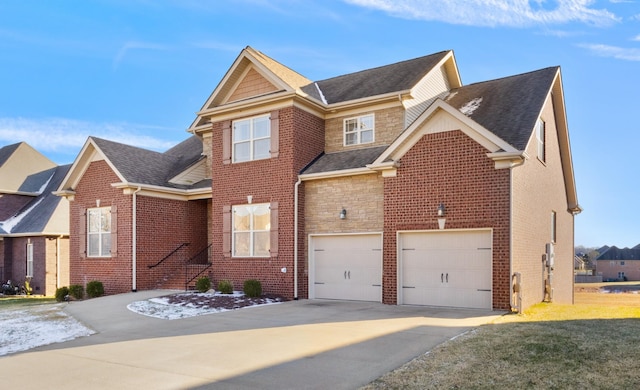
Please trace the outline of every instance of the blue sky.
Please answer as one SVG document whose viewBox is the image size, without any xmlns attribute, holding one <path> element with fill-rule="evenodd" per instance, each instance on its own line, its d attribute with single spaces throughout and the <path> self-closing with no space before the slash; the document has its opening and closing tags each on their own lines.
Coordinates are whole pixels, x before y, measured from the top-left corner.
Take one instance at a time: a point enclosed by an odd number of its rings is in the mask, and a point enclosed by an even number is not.
<svg viewBox="0 0 640 390">
<path fill-rule="evenodd" d="M 640 208 L 636 202 L 640 194 L 638 151 L 640 126 L 637 116 L 640 100 L 640 0 L 552 0 L 272 0 L 202 1 L 188 0 L 66 0 L 50 1 L 0 0 L 0 146 L 25 141 L 59 164 L 72 162 L 89 135 L 162 151 L 189 136 L 185 130 L 242 49 L 250 45 L 314 81 L 450 49 L 454 50 L 464 85 L 552 66 L 561 65 L 579 201 L 585 211 L 576 217 L 576 245 L 632 247 L 640 243 Z"/>
</svg>

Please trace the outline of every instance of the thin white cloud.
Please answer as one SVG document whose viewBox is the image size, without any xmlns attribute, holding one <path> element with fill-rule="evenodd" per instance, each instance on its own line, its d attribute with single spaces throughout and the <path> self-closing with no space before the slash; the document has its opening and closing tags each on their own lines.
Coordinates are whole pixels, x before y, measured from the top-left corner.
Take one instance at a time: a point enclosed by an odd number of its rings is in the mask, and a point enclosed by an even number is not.
<svg viewBox="0 0 640 390">
<path fill-rule="evenodd" d="M 617 22 L 621 19 L 608 10 L 592 8 L 593 0 L 558 0 L 554 1 L 532 0 L 443 0 L 435 1 L 413 0 L 343 0 L 349 3 L 360 6 L 381 10 L 398 17 L 431 21 L 438 21 L 453 24 L 494 27 L 498 26 L 519 27 L 529 27 L 539 25 L 551 25 L 578 22 L 598 26 L 606 26 Z"/>
<path fill-rule="evenodd" d="M 603 57 L 607 57 L 624 60 L 633 61 L 640 61 L 640 48 L 624 48 L 620 47 L 601 44 L 582 44 L 580 46 L 590 51 L 594 54 Z"/>
<path fill-rule="evenodd" d="M 113 65 L 114 69 L 118 68 L 118 67 L 128 53 L 133 50 L 167 50 L 170 48 L 165 45 L 147 42 L 133 41 L 129 41 L 124 44 L 119 50 L 115 57 L 114 56 Z"/>
<path fill-rule="evenodd" d="M 638 35 L 633 38 L 631 39 L 635 41 L 640 41 L 640 34 Z"/>
<path fill-rule="evenodd" d="M 159 131 L 176 133 L 174 129 L 170 129 L 145 125 L 124 123 L 97 123 L 61 118 L 47 118 L 37 119 L 0 117 L 0 146 L 24 141 L 39 151 L 45 152 L 76 153 L 84 144 L 89 136 L 95 136 L 130 145 L 158 151 L 164 151 L 177 143 L 144 134 L 150 131 L 159 132 Z"/>
</svg>

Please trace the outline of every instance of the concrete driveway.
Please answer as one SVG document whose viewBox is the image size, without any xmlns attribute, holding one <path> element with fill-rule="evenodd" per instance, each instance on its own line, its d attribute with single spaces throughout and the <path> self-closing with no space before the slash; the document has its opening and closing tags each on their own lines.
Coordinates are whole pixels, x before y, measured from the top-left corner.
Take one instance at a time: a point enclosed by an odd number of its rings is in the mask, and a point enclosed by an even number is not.
<svg viewBox="0 0 640 390">
<path fill-rule="evenodd" d="M 468 330 L 490 322 L 503 313 L 498 312 L 425 307 L 392 306 L 374 303 L 345 301 L 301 300 L 177 320 L 164 320 L 138 315 L 126 309 L 127 303 L 169 293 L 165 291 L 145 291 L 70 303 L 65 310 L 86 325 L 95 330 L 97 334 L 67 342 L 42 347 L 0 359 L 0 379 L 5 388 L 36 389 L 51 388 L 74 389 L 355 389 L 396 368 L 447 340 Z"/>
</svg>

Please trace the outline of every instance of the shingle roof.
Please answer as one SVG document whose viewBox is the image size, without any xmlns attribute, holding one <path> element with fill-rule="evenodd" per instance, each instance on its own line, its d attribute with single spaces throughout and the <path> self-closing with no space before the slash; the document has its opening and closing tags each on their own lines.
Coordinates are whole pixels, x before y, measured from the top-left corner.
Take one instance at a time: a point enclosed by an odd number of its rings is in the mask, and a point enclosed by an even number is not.
<svg viewBox="0 0 640 390">
<path fill-rule="evenodd" d="M 17 144 L 8 145 L 1 148 L 0 149 L 0 166 L 2 166 L 9 158 L 15 151 L 20 145 L 20 143 L 15 143 Z"/>
<path fill-rule="evenodd" d="M 47 170 L 36 173 L 28 176 L 18 189 L 18 191 L 28 193 L 39 193 L 43 190 L 43 186 L 48 183 L 47 182 L 54 174 L 57 168 L 52 168 Z"/>
<path fill-rule="evenodd" d="M 167 181 L 202 158 L 202 144 L 198 136 L 192 136 L 164 153 L 156 152 L 94 137 L 90 137 L 96 144 L 127 182 L 177 188 L 191 188 L 192 186 L 175 185 Z"/>
<path fill-rule="evenodd" d="M 306 174 L 329 172 L 348 169 L 361 168 L 373 162 L 388 146 L 379 146 L 370 148 L 323 154 L 305 168 L 301 173 Z"/>
<path fill-rule="evenodd" d="M 621 249 L 613 246 L 596 258 L 596 260 L 640 260 L 640 249 L 633 249 L 625 248 Z"/>
<path fill-rule="evenodd" d="M 454 90 L 444 99 L 450 104 L 464 113 L 472 119 L 505 141 L 519 150 L 524 150 L 531 135 L 559 68 L 555 66 L 518 75 L 472 84 Z"/>
<path fill-rule="evenodd" d="M 62 198 L 51 193 L 56 190 L 70 169 L 71 165 L 59 166 L 46 171 L 46 175 L 43 176 L 44 179 L 39 186 L 46 184 L 41 194 L 27 204 L 18 212 L 19 220 L 9 231 L 0 229 L 0 234 L 10 234 L 39 233 L 43 232 L 58 205 Z"/>
<path fill-rule="evenodd" d="M 413 87 L 441 60 L 450 52 L 444 51 L 438 53 L 362 71 L 315 82 L 301 88 L 304 92 L 321 101 L 325 100 L 328 104 L 342 102 L 396 92 L 404 91 Z"/>
</svg>

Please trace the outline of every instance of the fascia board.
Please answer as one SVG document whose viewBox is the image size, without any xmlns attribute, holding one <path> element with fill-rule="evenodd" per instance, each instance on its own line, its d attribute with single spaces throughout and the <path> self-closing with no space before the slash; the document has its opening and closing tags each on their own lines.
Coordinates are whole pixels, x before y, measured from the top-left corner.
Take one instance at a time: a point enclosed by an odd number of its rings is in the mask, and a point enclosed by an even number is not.
<svg viewBox="0 0 640 390">
<path fill-rule="evenodd" d="M 411 89 L 407 89 L 409 90 L 398 91 L 385 94 L 362 98 L 343 102 L 333 103 L 326 105 L 326 109 L 329 111 L 333 111 L 344 110 L 363 106 L 367 106 L 390 100 L 395 100 L 402 101 L 402 96 L 407 95 L 411 93 Z"/>
<path fill-rule="evenodd" d="M 439 98 L 413 122 L 371 165 L 372 167 L 384 164 L 385 160 L 391 159 L 396 160 L 403 156 L 427 131 L 425 126 L 430 119 L 440 111 L 445 112 L 464 125 L 460 128 L 472 138 L 494 152 L 502 149 L 507 152 L 517 152 L 519 151 L 494 134 L 441 99 Z"/>
<path fill-rule="evenodd" d="M 187 200 L 208 199 L 212 197 L 212 188 L 208 187 L 196 189 L 191 189 L 187 190 L 183 189 L 178 189 L 152 185 L 134 183 L 123 182 L 119 183 L 112 183 L 111 186 L 118 189 L 122 189 L 124 194 L 131 194 L 135 192 L 139 195 L 160 198 L 180 200 L 187 201 Z"/>
<path fill-rule="evenodd" d="M 106 162 L 120 180 L 125 181 L 124 177 L 122 175 L 95 143 L 91 137 L 89 137 L 65 177 L 62 181 L 56 193 L 62 193 L 69 189 L 75 189 L 81 179 L 88 168 L 91 162 L 95 160 L 95 154 L 99 154 Z"/>
<path fill-rule="evenodd" d="M 306 181 L 323 179 L 334 178 L 359 175 L 376 173 L 374 171 L 366 167 L 364 168 L 359 168 L 340 170 L 338 171 L 322 172 L 310 174 L 302 174 L 297 177 L 302 181 Z"/>
</svg>

